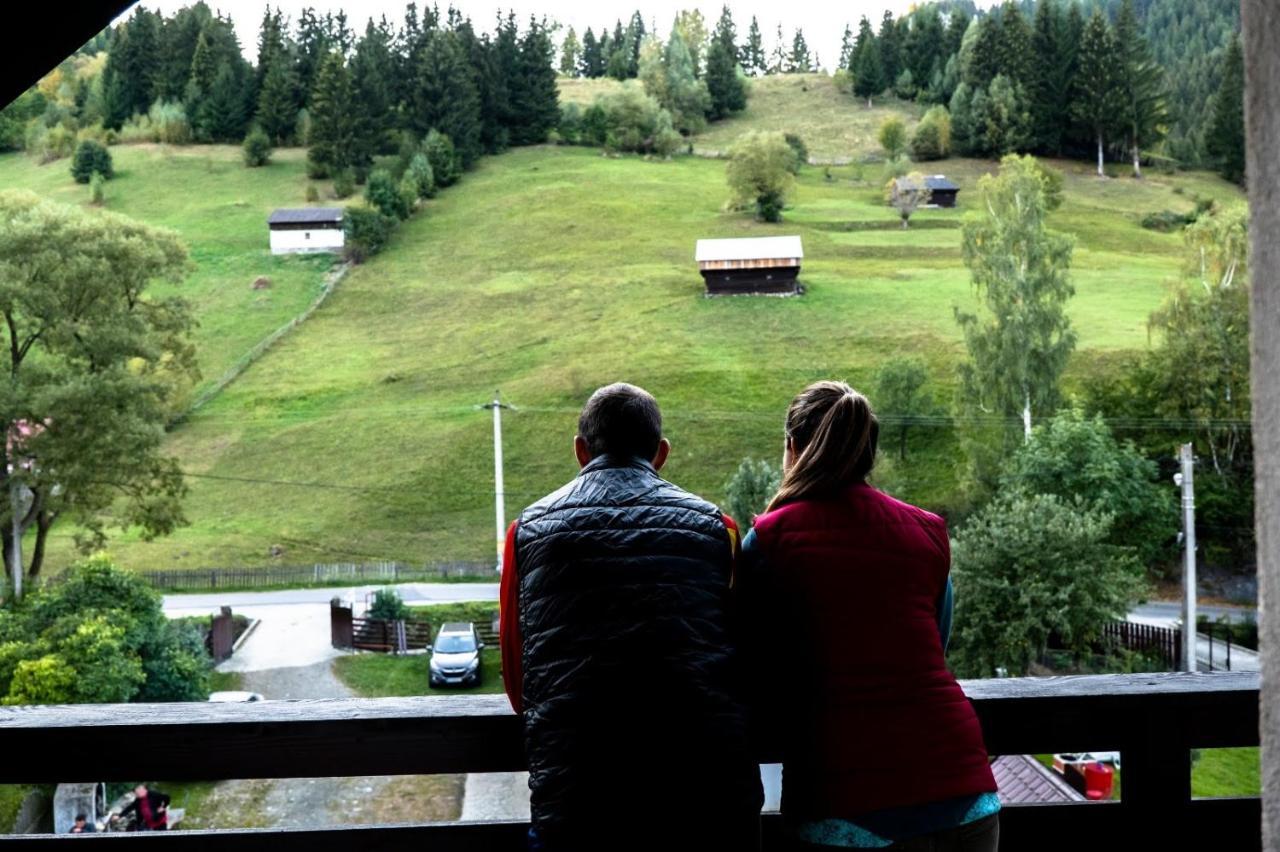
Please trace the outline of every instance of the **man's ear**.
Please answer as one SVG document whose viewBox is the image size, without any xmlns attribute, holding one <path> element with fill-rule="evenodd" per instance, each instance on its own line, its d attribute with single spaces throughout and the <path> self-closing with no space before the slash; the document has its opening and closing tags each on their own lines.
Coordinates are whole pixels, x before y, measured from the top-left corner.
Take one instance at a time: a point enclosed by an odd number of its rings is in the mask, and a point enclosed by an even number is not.
<svg viewBox="0 0 1280 852">
<path fill-rule="evenodd" d="M 584 467 L 593 459 L 589 449 L 587 442 L 582 436 L 579 435 L 574 437 L 574 452 L 580 467 Z"/>
<path fill-rule="evenodd" d="M 661 470 L 669 455 L 671 449 L 671 445 L 667 438 L 662 438 L 659 443 L 657 450 L 651 462 L 655 470 Z"/>
</svg>

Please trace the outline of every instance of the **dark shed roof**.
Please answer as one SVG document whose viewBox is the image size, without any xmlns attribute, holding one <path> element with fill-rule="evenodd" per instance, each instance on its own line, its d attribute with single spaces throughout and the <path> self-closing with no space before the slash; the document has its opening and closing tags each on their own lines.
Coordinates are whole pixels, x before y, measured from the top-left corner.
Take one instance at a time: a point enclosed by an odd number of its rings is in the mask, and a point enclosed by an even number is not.
<svg viewBox="0 0 1280 852">
<path fill-rule="evenodd" d="M 960 190 L 959 186 L 942 175 L 928 175 L 923 177 L 924 186 L 933 191 L 951 191 Z M 897 179 L 905 185 L 909 185 L 914 182 L 905 177 Z"/>
<path fill-rule="evenodd" d="M 343 218 L 343 207 L 312 207 L 310 208 L 283 208 L 273 211 L 268 218 L 268 225 L 282 224 L 328 223 L 341 223 Z"/>
</svg>

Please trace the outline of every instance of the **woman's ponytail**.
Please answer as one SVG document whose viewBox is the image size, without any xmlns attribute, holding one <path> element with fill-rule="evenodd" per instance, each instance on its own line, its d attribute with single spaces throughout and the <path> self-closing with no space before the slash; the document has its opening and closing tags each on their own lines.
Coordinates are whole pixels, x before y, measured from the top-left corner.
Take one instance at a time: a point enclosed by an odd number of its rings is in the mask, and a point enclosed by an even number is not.
<svg viewBox="0 0 1280 852">
<path fill-rule="evenodd" d="M 864 481 L 874 465 L 878 433 L 878 422 L 867 399 L 844 382 L 822 381 L 811 385 L 795 398 L 788 410 L 786 428 L 794 456 L 793 462 L 784 475 L 781 487 L 768 506 L 768 512 L 795 500 L 832 496 L 848 485 Z"/>
</svg>

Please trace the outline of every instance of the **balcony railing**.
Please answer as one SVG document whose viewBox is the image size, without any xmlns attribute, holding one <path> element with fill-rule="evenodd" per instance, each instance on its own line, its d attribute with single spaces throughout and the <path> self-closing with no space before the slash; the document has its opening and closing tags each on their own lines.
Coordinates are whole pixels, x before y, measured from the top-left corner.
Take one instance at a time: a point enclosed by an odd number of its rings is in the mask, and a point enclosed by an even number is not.
<svg viewBox="0 0 1280 852">
<path fill-rule="evenodd" d="M 257 704 L 98 705 L 0 708 L 0 783 L 53 783 L 71 780 L 178 779 L 196 781 L 253 778 L 364 776 L 513 771 L 524 768 L 519 723 L 502 696 L 452 696 L 424 698 L 264 702 Z M 1260 848 L 1260 801 L 1256 798 L 1192 800 L 1190 749 L 1258 745 L 1258 674 L 1240 673 L 1123 675 L 969 681 L 962 684 L 977 710 L 992 755 L 1103 750 L 1122 752 L 1123 793 L 1121 802 L 1011 806 L 1002 813 L 1002 850 L 1185 849 L 1251 850 Z M 527 825 L 516 821 L 380 826 L 311 830 L 176 831 L 163 834 L 99 834 L 94 842 L 140 842 L 181 849 L 281 852 L 282 848 L 362 850 L 419 849 L 500 852 L 524 849 Z M 0 838 L 0 852 L 49 849 L 61 844 L 91 842 L 82 837 L 35 835 Z M 764 818 L 764 849 L 781 849 L 779 817 Z M 778 762 L 776 745 L 761 743 L 760 762 Z"/>
</svg>

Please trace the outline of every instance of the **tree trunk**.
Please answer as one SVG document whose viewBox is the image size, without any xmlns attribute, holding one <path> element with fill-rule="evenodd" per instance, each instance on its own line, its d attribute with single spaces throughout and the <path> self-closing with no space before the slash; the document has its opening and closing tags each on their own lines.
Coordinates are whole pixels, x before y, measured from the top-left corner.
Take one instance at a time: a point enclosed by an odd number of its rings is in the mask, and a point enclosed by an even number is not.
<svg viewBox="0 0 1280 852">
<path fill-rule="evenodd" d="M 1026 392 L 1024 398 L 1023 420 L 1024 430 L 1024 442 L 1029 442 L 1031 437 L 1032 424 L 1031 417 L 1031 404 L 1029 392 Z"/>
<path fill-rule="evenodd" d="M 902 217 L 902 229 L 908 229 L 909 225 L 909 217 Z"/>
<path fill-rule="evenodd" d="M 1134 175 L 1135 179 L 1142 179 L 1140 159 L 1140 150 L 1136 140 L 1132 147 L 1132 152 Z"/>
<path fill-rule="evenodd" d="M 873 103 L 872 96 L 868 95 L 867 100 L 867 109 L 873 109 Z"/>
<path fill-rule="evenodd" d="M 1104 166 L 1103 139 L 1103 135 L 1099 132 L 1097 136 L 1097 177 L 1105 177 Z"/>
<path fill-rule="evenodd" d="M 36 537 L 33 548 L 28 573 L 28 577 L 34 580 L 40 573 L 42 566 L 48 534 L 56 517 L 43 509 L 36 517 Z"/>
</svg>

